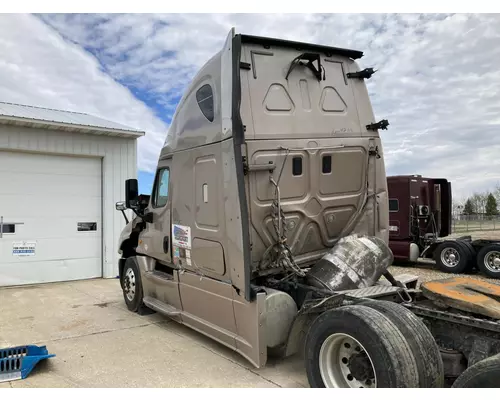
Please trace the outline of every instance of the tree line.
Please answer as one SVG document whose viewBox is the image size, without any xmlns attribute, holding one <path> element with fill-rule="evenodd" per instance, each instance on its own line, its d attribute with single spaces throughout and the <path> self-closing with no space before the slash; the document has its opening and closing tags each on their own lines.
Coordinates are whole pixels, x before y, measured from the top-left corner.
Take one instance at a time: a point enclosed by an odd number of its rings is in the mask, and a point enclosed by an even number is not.
<svg viewBox="0 0 500 400">
<path fill-rule="evenodd" d="M 488 191 L 481 193 L 475 193 L 471 196 L 462 204 L 456 203 L 453 208 L 460 214 L 465 215 L 484 215 L 488 217 L 491 217 L 499 215 L 498 204 L 500 201 L 500 185 L 497 185 L 493 191 Z"/>
</svg>

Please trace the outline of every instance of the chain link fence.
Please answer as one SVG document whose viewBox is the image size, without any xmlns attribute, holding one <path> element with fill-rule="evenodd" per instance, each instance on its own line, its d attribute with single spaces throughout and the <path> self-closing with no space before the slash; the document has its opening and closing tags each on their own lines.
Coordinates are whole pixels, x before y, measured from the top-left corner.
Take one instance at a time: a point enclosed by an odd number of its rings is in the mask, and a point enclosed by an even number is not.
<svg viewBox="0 0 500 400">
<path fill-rule="evenodd" d="M 457 233 L 477 231 L 493 231 L 500 230 L 500 217 L 497 216 L 493 217 L 489 217 L 481 215 L 461 215 L 458 217 L 453 218 L 452 225 L 452 233 Z"/>
</svg>

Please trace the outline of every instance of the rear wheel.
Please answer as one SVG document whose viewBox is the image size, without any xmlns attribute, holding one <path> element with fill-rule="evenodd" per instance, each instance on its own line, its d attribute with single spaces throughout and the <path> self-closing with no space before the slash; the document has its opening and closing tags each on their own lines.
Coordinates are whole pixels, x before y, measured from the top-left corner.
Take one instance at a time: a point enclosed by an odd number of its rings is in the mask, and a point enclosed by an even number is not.
<svg viewBox="0 0 500 400">
<path fill-rule="evenodd" d="M 458 241 L 446 241 L 439 245 L 434 253 L 434 259 L 438 268 L 442 271 L 450 273 L 461 273 L 465 271 L 471 260 L 471 254 L 465 245 Z"/>
<path fill-rule="evenodd" d="M 426 388 L 440 388 L 444 387 L 444 368 L 442 359 L 439 348 L 431 333 L 422 321 L 408 309 L 398 304 L 387 301 L 371 300 L 363 304 L 381 312 L 395 324 L 407 340 L 410 346 L 416 361 L 419 379 L 419 387 Z"/>
<path fill-rule="evenodd" d="M 467 369 L 456 379 L 451 388 L 498 388 L 500 373 L 500 354 L 496 355 L 478 362 Z"/>
<path fill-rule="evenodd" d="M 377 310 L 361 305 L 354 305 L 341 307 L 321 314 L 311 326 L 306 339 L 305 361 L 308 380 L 311 387 L 344 388 L 389 388 L 418 387 L 417 367 L 410 346 L 401 332 L 389 319 Z"/>
<path fill-rule="evenodd" d="M 490 277 L 495 278 L 500 278 L 500 244 L 490 244 L 483 247 L 479 252 L 477 256 L 477 264 L 480 271 L 484 274 Z"/>
</svg>

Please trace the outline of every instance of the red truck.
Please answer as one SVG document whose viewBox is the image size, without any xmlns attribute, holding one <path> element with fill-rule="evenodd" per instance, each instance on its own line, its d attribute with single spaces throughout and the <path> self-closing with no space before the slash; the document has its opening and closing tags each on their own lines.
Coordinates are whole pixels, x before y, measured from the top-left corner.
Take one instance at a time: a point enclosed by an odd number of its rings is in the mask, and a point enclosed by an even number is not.
<svg viewBox="0 0 500 400">
<path fill-rule="evenodd" d="M 415 262 L 419 259 L 433 259 L 440 270 L 452 273 L 468 272 L 477 269 L 489 277 L 500 278 L 500 241 L 493 239 L 473 239 L 471 235 L 455 238 L 448 237 L 452 234 L 452 196 L 451 183 L 445 178 L 427 178 L 417 175 L 387 176 L 389 199 L 389 213 L 390 247 L 393 252 L 395 260 L 401 262 Z"/>
</svg>

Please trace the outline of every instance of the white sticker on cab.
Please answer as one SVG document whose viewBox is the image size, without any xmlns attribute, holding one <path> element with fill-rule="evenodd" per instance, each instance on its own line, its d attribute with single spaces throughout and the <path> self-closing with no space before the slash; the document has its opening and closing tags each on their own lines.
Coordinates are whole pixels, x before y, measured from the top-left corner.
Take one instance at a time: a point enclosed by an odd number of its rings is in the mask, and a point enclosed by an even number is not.
<svg viewBox="0 0 500 400">
<path fill-rule="evenodd" d="M 173 245 L 186 249 L 191 249 L 191 231 L 189 226 L 186 226 L 174 224 L 172 226 L 172 238 Z"/>
</svg>

